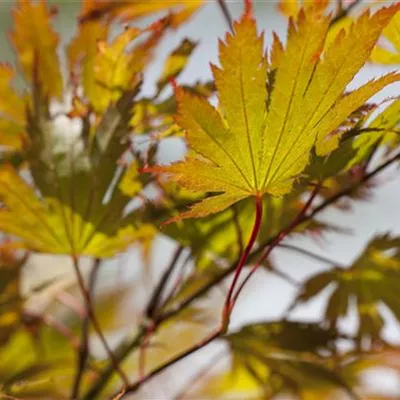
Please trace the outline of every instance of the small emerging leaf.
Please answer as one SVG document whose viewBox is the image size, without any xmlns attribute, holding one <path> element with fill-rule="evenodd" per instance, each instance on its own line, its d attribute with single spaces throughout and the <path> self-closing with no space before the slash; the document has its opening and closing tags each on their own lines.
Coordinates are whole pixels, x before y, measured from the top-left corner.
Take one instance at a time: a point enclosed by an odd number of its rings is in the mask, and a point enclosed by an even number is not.
<svg viewBox="0 0 400 400">
<path fill-rule="evenodd" d="M 197 45 L 197 43 L 190 40 L 186 38 L 181 43 L 169 56 L 166 61 L 162 74 L 157 82 L 158 91 L 160 92 L 169 82 L 173 78 L 180 74 L 185 67 L 188 59 Z"/>
</svg>

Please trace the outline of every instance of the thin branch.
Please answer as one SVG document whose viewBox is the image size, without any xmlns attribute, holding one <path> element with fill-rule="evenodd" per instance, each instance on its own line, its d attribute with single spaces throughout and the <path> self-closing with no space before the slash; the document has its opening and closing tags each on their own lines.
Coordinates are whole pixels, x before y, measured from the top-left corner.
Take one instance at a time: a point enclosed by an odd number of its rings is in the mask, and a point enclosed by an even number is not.
<svg viewBox="0 0 400 400">
<path fill-rule="evenodd" d="M 333 203 L 334 203 L 341 198 L 350 195 L 353 191 L 357 189 L 364 183 L 370 180 L 376 175 L 385 169 L 396 161 L 400 160 L 400 152 L 390 158 L 385 162 L 379 166 L 369 173 L 365 174 L 359 181 L 334 195 L 325 201 L 320 205 L 318 207 L 314 208 L 307 218 L 307 220 L 312 218 L 321 211 L 323 210 Z"/>
<path fill-rule="evenodd" d="M 364 163 L 363 168 L 364 173 L 367 173 L 367 169 L 368 170 L 373 158 L 381 144 L 382 140 L 382 139 L 375 143 L 375 144 L 370 151 L 370 152 Z"/>
<path fill-rule="evenodd" d="M 173 358 L 167 361 L 156 368 L 144 377 L 133 384 L 129 385 L 125 388 L 125 392 L 122 398 L 127 394 L 137 391 L 142 385 L 154 377 L 181 360 L 203 348 L 213 341 L 218 338 L 223 334 L 224 327 L 222 326 L 208 336 L 205 339 L 179 354 Z"/>
<path fill-rule="evenodd" d="M 232 307 L 234 306 L 241 292 L 248 281 L 251 277 L 256 271 L 259 267 L 268 257 L 274 248 L 296 227 L 306 214 L 308 210 L 311 206 L 320 189 L 320 185 L 316 185 L 311 194 L 308 200 L 304 206 L 299 213 L 289 225 L 277 235 L 270 245 L 269 245 L 264 253 L 254 265 L 248 274 L 239 287 L 236 293 L 233 298 Z"/>
<path fill-rule="evenodd" d="M 85 314 L 83 318 L 81 332 L 81 336 L 78 353 L 77 362 L 77 368 L 72 390 L 71 399 L 78 399 L 79 397 L 80 387 L 84 372 L 85 371 L 89 354 L 89 330 L 90 320 L 89 316 L 88 307 L 85 307 Z M 89 278 L 87 292 L 90 299 L 90 303 L 92 303 L 92 297 L 95 283 L 98 271 L 101 263 L 100 259 L 96 258 L 93 263 Z"/>
<path fill-rule="evenodd" d="M 298 288 L 299 286 L 300 288 L 300 283 L 295 280 L 287 274 L 275 268 L 267 268 L 266 270 L 271 273 L 279 277 L 291 285 Z"/>
<path fill-rule="evenodd" d="M 377 133 L 388 132 L 389 130 L 386 128 L 371 127 L 368 127 L 364 128 L 355 128 L 351 129 L 344 134 L 343 138 L 343 142 L 354 138 L 359 136 L 364 133 Z M 390 129 L 390 131 L 399 135 L 399 131 L 394 129 Z"/>
<path fill-rule="evenodd" d="M 332 20 L 331 19 L 330 26 L 332 26 L 337 23 L 344 18 L 348 16 L 351 11 L 359 4 L 360 4 L 362 0 L 354 0 L 348 7 L 344 8 L 343 7 Z"/>
<path fill-rule="evenodd" d="M 162 296 L 165 288 L 172 273 L 184 249 L 184 246 L 178 246 L 174 253 L 170 262 L 168 266 L 163 273 L 160 278 L 155 288 L 146 308 L 145 314 L 148 319 L 145 323 L 149 323 L 146 334 L 140 346 L 139 353 L 138 357 L 139 357 L 138 363 L 139 365 L 139 376 L 141 380 L 145 373 L 146 354 L 146 350 L 154 330 L 152 319 L 153 319 L 155 311 L 157 310 Z"/>
<path fill-rule="evenodd" d="M 243 235 L 243 233 L 240 225 L 238 207 L 237 209 L 237 204 L 236 204 L 232 206 L 233 220 L 236 232 L 238 245 L 239 249 L 239 254 L 242 254 L 244 250 Z"/>
<path fill-rule="evenodd" d="M 206 365 L 198 371 L 194 377 L 190 379 L 187 383 L 174 398 L 174 400 L 184 400 L 187 393 L 197 383 L 208 374 L 213 367 L 215 367 L 222 358 L 225 352 L 225 350 L 220 352 L 219 352 L 213 357 L 212 357 Z"/>
<path fill-rule="evenodd" d="M 153 326 L 149 326 L 145 335 L 141 343 L 138 354 L 138 364 L 139 376 L 139 380 L 142 380 L 145 375 L 146 367 L 146 351 L 150 341 L 152 335 L 154 331 L 154 327 Z"/>
<path fill-rule="evenodd" d="M 79 318 L 83 320 L 85 316 L 85 309 L 81 302 L 73 295 L 65 291 L 61 291 L 61 292 L 56 294 L 55 299 L 57 299 L 60 303 L 69 308 L 76 313 L 79 317 Z"/>
<path fill-rule="evenodd" d="M 140 326 L 138 332 L 133 337 L 127 337 L 122 341 L 114 352 L 114 356 L 116 360 L 120 363 L 134 350 L 138 348 L 141 344 L 145 336 L 148 328 L 144 326 Z M 109 380 L 115 372 L 114 363 L 109 363 L 101 372 L 98 379 L 94 383 L 84 395 L 81 400 L 91 400 L 100 398 L 99 395 Z"/>
<path fill-rule="evenodd" d="M 343 0 L 337 0 L 336 3 L 336 15 L 337 15 L 342 12 L 343 8 Z"/>
<path fill-rule="evenodd" d="M 79 260 L 77 256 L 73 255 L 72 257 L 74 269 L 76 274 L 79 287 L 84 298 L 87 311 L 90 320 L 97 334 L 103 345 L 112 364 L 115 371 L 117 371 L 125 385 L 129 385 L 128 379 L 123 371 L 120 367 L 118 362 L 108 344 L 103 334 L 94 312 L 93 306 L 89 292 L 86 288 L 83 277 L 81 273 L 79 264 Z"/>
<path fill-rule="evenodd" d="M 53 329 L 59 333 L 70 341 L 73 348 L 78 351 L 79 347 L 79 340 L 69 328 L 59 321 L 52 316 L 47 314 L 42 315 L 31 312 L 27 310 L 22 315 L 30 321 L 39 321 L 44 324 Z"/>
<path fill-rule="evenodd" d="M 217 0 L 217 2 L 229 27 L 230 31 L 233 32 L 233 22 L 232 17 L 228 8 L 225 2 L 225 0 Z"/>
<path fill-rule="evenodd" d="M 343 267 L 341 264 L 336 261 L 308 250 L 289 244 L 278 244 L 279 247 L 294 251 L 301 254 L 326 264 L 337 266 L 340 268 Z"/>
<path fill-rule="evenodd" d="M 262 198 L 258 196 L 255 199 L 255 218 L 253 228 L 250 237 L 246 246 L 239 259 L 232 282 L 227 295 L 223 311 L 222 320 L 223 325 L 227 328 L 234 301 L 232 303 L 233 295 L 234 291 L 240 275 L 257 238 L 261 226 L 262 218 Z"/>
<path fill-rule="evenodd" d="M 235 261 L 225 270 L 211 281 L 207 283 L 192 294 L 179 304 L 159 315 L 154 322 L 155 329 L 159 328 L 162 324 L 178 314 L 221 282 L 235 270 L 238 261 Z M 366 175 L 358 182 L 347 188 L 340 191 L 331 197 L 327 199 L 297 222 L 298 225 L 311 219 L 341 198 L 349 195 L 360 186 L 398 160 L 400 160 L 400 152 L 389 159 L 374 170 Z M 126 338 L 117 348 L 115 352 L 115 357 L 121 363 L 131 352 L 139 347 L 147 331 L 147 327 L 141 326 L 136 334 L 133 338 Z M 114 372 L 113 366 L 108 364 L 94 384 L 84 396 L 82 400 L 91 400 L 98 397 L 101 392 Z M 254 259 L 260 255 L 265 248 L 273 242 L 279 234 L 269 238 L 258 246 L 249 256 L 249 260 Z"/>
<path fill-rule="evenodd" d="M 166 294 L 165 297 L 159 305 L 157 312 L 158 311 L 162 309 L 163 309 L 176 293 L 183 281 L 186 270 L 190 260 L 191 260 L 192 256 L 191 252 L 188 252 L 187 256 L 186 256 L 181 265 L 179 271 L 178 276 L 172 286 L 169 293 Z"/>
<path fill-rule="evenodd" d="M 155 288 L 146 308 L 145 314 L 147 318 L 151 319 L 154 315 L 154 313 L 157 308 L 159 302 L 169 278 L 171 275 L 184 249 L 184 246 L 179 246 L 175 251 L 170 262 L 170 263 L 160 278 L 159 282 Z"/>
</svg>

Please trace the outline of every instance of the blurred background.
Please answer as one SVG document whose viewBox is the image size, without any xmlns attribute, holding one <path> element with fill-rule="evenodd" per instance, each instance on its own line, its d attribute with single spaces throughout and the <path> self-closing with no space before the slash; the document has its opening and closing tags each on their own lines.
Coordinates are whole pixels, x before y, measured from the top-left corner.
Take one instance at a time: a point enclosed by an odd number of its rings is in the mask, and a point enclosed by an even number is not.
<svg viewBox="0 0 400 400">
<path fill-rule="evenodd" d="M 116 344 L 123 336 L 132 332 L 140 321 L 142 309 L 159 275 L 167 265 L 176 245 L 170 240 L 160 235 L 152 248 L 148 265 L 144 264 L 139 248 L 134 247 L 122 256 L 105 263 L 99 273 L 96 295 L 101 301 L 107 298 L 112 300 L 104 310 L 98 307 L 102 324 L 107 325 L 108 336 L 112 344 Z M 395 167 L 377 177 L 380 187 L 368 201 L 356 201 L 352 210 L 330 210 L 324 213 L 322 219 L 343 229 L 347 234 L 327 233 L 324 238 L 310 237 L 293 238 L 286 241 L 337 261 L 340 264 L 347 264 L 356 258 L 367 242 L 377 233 L 387 233 L 400 234 L 400 175 Z M 199 13 L 186 24 L 175 32 L 169 33 L 158 49 L 158 53 L 155 61 L 145 75 L 143 90 L 144 95 L 153 95 L 156 90 L 155 82 L 162 70 L 167 55 L 186 37 L 199 43 L 185 70 L 179 79 L 179 83 L 191 83 L 197 80 L 204 81 L 211 78 L 209 62 L 218 63 L 218 38 L 223 38 L 227 29 L 227 24 L 216 1 L 209 0 Z M 23 284 L 24 291 L 28 293 L 50 279 L 59 278 L 45 290 L 32 297 L 27 306 L 35 312 L 43 311 L 64 313 L 65 318 L 74 318 L 81 301 L 75 291 L 69 291 L 75 277 L 68 258 L 42 255 L 35 255 L 30 258 L 28 267 L 24 269 Z M 233 313 L 231 329 L 235 330 L 246 323 L 279 318 L 284 314 L 296 293 L 296 287 L 279 277 L 262 270 L 246 287 L 242 296 Z M 213 345 L 179 364 L 164 374 L 161 385 L 149 384 L 138 398 L 155 399 L 166 399 L 181 390 L 186 380 L 222 350 L 220 345 Z M 208 315 L 204 321 L 193 321 L 195 328 L 188 328 L 185 324 L 166 327 L 157 340 L 158 347 L 150 348 L 149 365 L 158 357 L 157 352 L 178 344 L 169 342 L 179 340 L 181 346 L 206 331 L 207 321 L 219 319 L 220 309 L 227 287 L 226 281 L 218 290 L 214 290 L 204 301 L 215 309 L 215 315 Z M 298 282 L 329 266 L 279 248 L 273 251 L 272 260 L 275 265 Z M 271 31 L 276 31 L 280 37 L 285 37 L 286 19 L 278 12 L 275 1 L 253 0 L 255 13 L 260 29 L 265 29 L 267 45 L 271 40 Z M 55 26 L 64 44 L 73 37 L 76 27 L 76 19 L 80 9 L 80 1 L 48 1 L 58 7 L 58 15 L 55 19 Z M 0 24 L 3 34 L 0 38 L 0 48 L 1 60 L 15 64 L 15 58 L 8 41 L 7 33 L 11 27 L 10 11 L 15 2 L 2 0 L 0 4 Z M 294 320 L 318 321 L 322 315 L 330 288 L 313 301 L 296 308 L 291 315 Z M 173 161 L 183 156 L 186 147 L 178 139 L 170 139 L 162 145 L 161 156 L 164 161 Z M 386 324 L 384 331 L 385 339 L 400 346 L 400 329 L 390 311 L 382 306 Z M 387 72 L 392 68 L 367 65 L 355 79 L 354 86 Z M 400 382 L 382 373 L 378 381 L 372 378 L 370 384 L 378 384 L 389 394 L 400 390 Z M 350 334 L 356 330 L 358 321 L 355 315 L 351 314 L 340 322 L 344 330 Z M 226 2 L 233 17 L 239 17 L 243 8 L 241 0 Z M 399 93 L 400 86 L 395 84 L 380 94 L 377 100 Z M 61 310 L 53 311 L 53 297 L 58 297 L 65 304 L 72 304 L 71 308 L 65 307 Z M 100 356 L 104 356 L 96 338 L 92 339 Z M 137 23 L 144 27 L 151 21 L 145 18 Z M 225 361 L 221 355 L 221 368 Z M 66 123 L 66 135 L 69 128 Z"/>
</svg>

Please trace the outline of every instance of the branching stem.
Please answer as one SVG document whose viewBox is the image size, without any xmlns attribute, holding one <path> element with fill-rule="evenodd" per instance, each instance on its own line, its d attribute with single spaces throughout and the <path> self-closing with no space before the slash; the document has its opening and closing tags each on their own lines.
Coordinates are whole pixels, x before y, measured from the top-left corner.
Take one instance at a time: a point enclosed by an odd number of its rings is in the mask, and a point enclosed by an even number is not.
<svg viewBox="0 0 400 400">
<path fill-rule="evenodd" d="M 177 395 L 175 395 L 174 400 L 185 400 L 187 392 L 191 390 L 196 383 L 198 382 L 206 376 L 210 371 L 222 358 L 225 352 L 224 350 L 224 352 L 220 352 L 214 355 L 205 366 L 201 368 L 201 370 L 197 372 L 195 376 L 189 380 Z"/>
<path fill-rule="evenodd" d="M 325 200 L 311 211 L 305 214 L 301 218 L 297 218 L 296 226 L 310 220 L 340 199 L 347 196 L 378 174 L 400 159 L 400 151 L 369 173 L 364 175 L 361 179 L 352 185 L 342 190 Z M 165 322 L 174 317 L 185 309 L 195 301 L 221 282 L 237 268 L 237 262 L 234 262 L 230 267 L 205 284 L 179 304 L 159 315 L 154 322 L 156 330 Z M 139 347 L 147 331 L 146 327 L 140 327 L 136 335 L 132 338 L 124 340 L 116 350 L 116 357 L 120 363 L 123 360 L 133 351 Z M 113 364 L 109 364 L 103 371 L 99 377 L 83 398 L 83 400 L 92 400 L 97 398 L 114 372 Z M 249 256 L 249 260 L 253 259 L 261 254 L 265 247 L 271 245 L 281 233 L 269 238 L 258 246 Z M 131 393 L 134 391 L 131 386 Z M 284 228 L 283 231 L 288 228 Z"/>
<path fill-rule="evenodd" d="M 179 246 L 175 251 L 169 264 L 160 278 L 147 305 L 145 313 L 147 318 L 152 319 L 152 318 L 162 296 L 165 288 L 172 273 L 184 249 L 184 246 Z"/>
<path fill-rule="evenodd" d="M 114 369 L 120 376 L 125 386 L 129 385 L 128 379 L 123 371 L 120 367 L 118 362 L 115 357 L 105 338 L 95 315 L 91 298 L 89 291 L 86 288 L 83 277 L 81 273 L 79 263 L 79 258 L 74 255 L 72 257 L 74 269 L 76 274 L 79 287 L 84 298 L 86 308 L 88 317 L 94 328 L 105 349 Z"/>
<path fill-rule="evenodd" d="M 275 238 L 267 248 L 265 252 L 261 256 L 249 272 L 246 277 L 242 282 L 234 296 L 232 302 L 232 307 L 234 306 L 241 292 L 248 281 L 251 277 L 256 271 L 259 267 L 268 257 L 274 248 L 295 228 L 306 214 L 311 206 L 313 201 L 317 195 L 320 189 L 320 185 L 316 185 L 313 190 L 309 198 L 301 210 L 291 223 L 283 230 Z"/>
<path fill-rule="evenodd" d="M 261 224 L 262 218 L 262 196 L 255 196 L 255 219 L 252 231 L 248 242 L 244 250 L 241 255 L 235 271 L 234 276 L 225 301 L 222 318 L 222 323 L 226 328 L 229 323 L 229 319 L 232 309 L 234 303 L 232 300 L 234 291 L 240 275 L 244 267 L 250 253 L 253 247 L 259 232 Z"/>
<path fill-rule="evenodd" d="M 345 268 L 340 263 L 334 260 L 321 255 L 315 253 L 309 250 L 307 250 L 297 246 L 289 244 L 278 244 L 279 247 L 293 251 L 306 256 L 320 262 L 331 265 L 331 266 L 335 266 Z"/>
<path fill-rule="evenodd" d="M 225 0 L 217 0 L 218 5 L 219 5 L 221 10 L 228 25 L 231 32 L 233 32 L 233 21 L 231 15 L 227 6 L 225 2 Z"/>
<path fill-rule="evenodd" d="M 79 398 L 80 387 L 84 372 L 85 371 L 89 354 L 89 327 L 90 321 L 88 309 L 89 308 L 85 307 L 85 314 L 83 318 L 81 330 L 81 336 L 78 353 L 77 368 L 72 391 L 71 398 L 75 399 Z M 97 275 L 98 270 L 100 266 L 100 259 L 95 259 L 93 263 L 92 269 L 89 278 L 88 286 L 87 291 L 90 299 L 90 303 L 92 302 L 92 298 L 95 282 Z"/>
<path fill-rule="evenodd" d="M 154 330 L 154 324 L 152 321 L 154 314 L 158 308 L 160 304 L 160 300 L 164 293 L 165 288 L 168 282 L 171 275 L 174 270 L 181 255 L 184 249 L 184 246 L 179 246 L 175 251 L 169 264 L 160 278 L 156 286 L 145 310 L 145 315 L 148 320 L 147 322 L 149 325 L 146 331 L 146 334 L 140 346 L 138 357 L 139 373 L 140 380 L 144 377 L 145 372 L 146 354 L 146 350 L 151 338 L 152 334 Z"/>
<path fill-rule="evenodd" d="M 213 332 L 203 340 L 201 342 L 197 343 L 188 349 L 179 354 L 173 358 L 167 361 L 156 368 L 141 379 L 131 385 L 126 386 L 124 394 L 122 397 L 123 398 L 126 394 L 134 392 L 139 389 L 142 385 L 171 366 L 190 355 L 203 348 L 216 339 L 220 337 L 223 333 L 223 328 L 221 325 L 217 330 Z"/>
</svg>

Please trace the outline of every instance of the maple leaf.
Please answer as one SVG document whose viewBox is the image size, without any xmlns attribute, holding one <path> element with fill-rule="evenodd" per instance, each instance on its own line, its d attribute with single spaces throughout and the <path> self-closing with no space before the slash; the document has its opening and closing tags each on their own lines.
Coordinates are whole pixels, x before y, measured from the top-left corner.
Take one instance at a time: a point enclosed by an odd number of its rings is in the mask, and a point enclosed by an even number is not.
<svg viewBox="0 0 400 400">
<path fill-rule="evenodd" d="M 80 76 L 85 95 L 91 103 L 96 102 L 98 85 L 96 83 L 96 77 L 93 73 L 95 66 L 95 59 L 98 52 L 97 45 L 98 41 L 105 41 L 109 32 L 109 25 L 102 20 L 95 20 L 79 24 L 78 31 L 74 38 L 70 42 L 67 48 L 67 54 L 69 70 L 72 78 L 72 82 L 75 82 Z M 96 0 L 85 0 L 82 5 L 82 11 L 83 13 L 92 8 Z"/>
<path fill-rule="evenodd" d="M 20 292 L 20 283 L 21 269 L 25 263 L 27 258 L 17 258 L 16 251 L 9 247 L 7 242 L 0 243 L 0 244 L 0 329 L 0 347 L 5 344 L 20 325 L 22 315 L 22 296 Z"/>
<path fill-rule="evenodd" d="M 204 99 L 194 97 L 180 88 L 176 89 L 178 108 L 177 122 L 187 133 L 187 140 L 195 155 L 190 155 L 183 161 L 167 166 L 154 167 L 151 171 L 168 173 L 180 184 L 190 190 L 208 192 L 215 195 L 195 205 L 179 218 L 200 217 L 223 210 L 236 202 L 249 196 L 261 197 L 265 194 L 280 196 L 290 191 L 294 180 L 302 173 L 309 160 L 310 152 L 315 145 L 318 155 L 327 154 L 338 146 L 341 133 L 331 135 L 343 121 L 373 95 L 390 83 L 400 79 L 400 75 L 391 74 L 369 82 L 350 93 L 345 93 L 346 87 L 367 60 L 381 32 L 397 10 L 397 5 L 380 10 L 371 17 L 368 10 L 352 25 L 347 33 L 340 31 L 330 46 L 324 49 L 330 18 L 305 10 L 300 11 L 296 23 L 289 19 L 288 38 L 286 50 L 275 36 L 270 67 L 264 54 L 263 37 L 258 35 L 255 22 L 248 10 L 239 22 L 234 22 L 234 34 L 227 34 L 225 42 L 220 43 L 220 68 L 211 66 L 218 90 L 220 113 Z"/>
<path fill-rule="evenodd" d="M 67 50 L 71 79 L 75 86 L 75 93 L 81 81 L 84 90 L 85 100 L 94 111 L 99 114 L 103 113 L 111 102 L 117 100 L 124 90 L 129 90 L 136 78 L 137 73 L 142 72 L 152 59 L 154 50 L 170 26 L 170 16 L 151 24 L 148 28 L 142 29 L 132 27 L 126 29 L 109 43 L 107 39 L 110 29 L 110 25 L 102 19 L 86 19 L 80 22 L 78 34 L 73 38 Z M 90 10 L 98 3 L 93 0 L 86 0 L 83 4 L 83 12 Z M 76 109 L 72 113 L 79 113 L 80 102 L 76 102 Z M 136 40 L 140 35 L 141 40 L 146 34 L 147 38 L 139 44 Z"/>
<path fill-rule="evenodd" d="M 48 8 L 44 0 L 34 3 L 29 0 L 18 0 L 17 5 L 13 12 L 14 30 L 10 35 L 11 40 L 18 56 L 25 78 L 31 83 L 34 79 L 34 74 L 38 73 L 38 78 L 42 86 L 42 90 L 46 95 L 60 98 L 63 90 L 63 85 L 59 62 L 57 54 L 57 48 L 59 40 L 58 36 L 54 31 L 51 25 L 51 18 L 54 10 Z"/>
<path fill-rule="evenodd" d="M 21 148 L 23 143 L 25 118 L 25 103 L 22 97 L 16 92 L 12 86 L 12 82 L 15 72 L 11 66 L 3 63 L 4 64 L 0 64 L 0 145 L 15 149 Z"/>
<path fill-rule="evenodd" d="M 369 242 L 360 256 L 347 268 L 340 267 L 315 275 L 305 282 L 298 298 L 299 304 L 308 301 L 330 285 L 334 285 L 335 289 L 330 295 L 324 318 L 334 326 L 340 317 L 344 317 L 348 313 L 351 299 L 355 297 L 357 304 L 357 310 L 360 321 L 358 333 L 360 338 L 365 337 L 378 338 L 384 323 L 378 303 L 384 303 L 393 313 L 400 322 L 400 305 L 397 294 L 400 276 L 400 238 L 383 235 L 374 238 Z"/>
<path fill-rule="evenodd" d="M 203 0 L 193 0 L 189 1 L 175 0 L 163 1 L 165 0 L 125 0 L 121 1 L 107 0 L 100 1 L 92 1 L 90 5 L 83 12 L 80 18 L 83 22 L 100 19 L 104 17 L 108 17 L 112 19 L 117 19 L 126 22 L 154 13 L 166 10 L 170 10 L 171 21 L 173 26 L 177 27 L 193 15 L 203 4 Z"/>
<path fill-rule="evenodd" d="M 111 102 L 117 100 L 123 91 L 131 87 L 137 78 L 137 74 L 141 69 L 141 65 L 136 62 L 134 52 L 126 53 L 125 51 L 127 46 L 141 34 L 141 30 L 134 28 L 128 28 L 110 44 L 105 41 L 101 41 L 97 43 L 97 53 L 94 60 L 94 70 L 92 71 L 97 87 L 96 98 L 90 98 L 95 109 L 99 111 L 104 111 Z"/>
<path fill-rule="evenodd" d="M 187 63 L 188 59 L 197 45 L 197 43 L 185 38 L 171 53 L 168 57 L 165 63 L 163 72 L 157 82 L 157 87 L 159 92 L 167 85 L 172 78 L 176 78 L 182 71 L 185 67 Z"/>
<path fill-rule="evenodd" d="M 326 386 L 344 389 L 351 397 L 355 397 L 345 381 L 339 373 L 334 372 L 327 367 L 328 354 L 332 354 L 335 340 L 340 336 L 335 330 L 325 329 L 314 323 L 308 323 L 272 321 L 247 325 L 238 331 L 224 337 L 228 344 L 232 358 L 230 371 L 220 374 L 213 378 L 200 390 L 195 392 L 196 397 L 205 397 L 221 399 L 234 397 L 241 398 L 272 398 L 277 395 L 294 394 L 302 398 L 308 398 L 307 394 L 312 392 L 317 388 Z"/>
<path fill-rule="evenodd" d="M 322 13 L 326 10 L 329 5 L 329 0 L 310 0 L 306 1 L 302 0 L 280 0 L 278 3 L 278 8 L 280 12 L 286 16 L 291 17 L 296 17 L 302 6 L 309 11 L 318 13 Z"/>
<path fill-rule="evenodd" d="M 393 394 L 387 397 L 377 388 L 370 388 L 369 381 L 366 377 L 371 376 L 381 368 L 391 372 L 395 375 L 399 376 L 399 348 L 390 345 L 380 347 L 379 351 L 360 351 L 358 355 L 354 357 L 354 351 L 351 351 L 341 357 L 343 361 L 342 363 L 341 370 L 349 383 L 354 387 L 360 388 L 356 391 L 363 400 L 388 400 L 393 399 Z M 399 388 L 394 396 L 399 398 L 400 392 Z"/>
<path fill-rule="evenodd" d="M 371 55 L 371 61 L 382 64 L 392 65 L 393 64 L 400 64 L 400 39 L 399 35 L 400 23 L 400 14 L 397 13 L 391 21 L 383 31 L 382 36 L 384 40 L 379 41 L 375 47 Z"/>
<path fill-rule="evenodd" d="M 32 189 L 9 167 L 1 167 L 0 172 L 0 179 L 1 185 L 0 198 L 8 207 L 0 211 L 0 226 L 3 232 L 7 232 L 23 239 L 22 247 L 46 253 L 63 254 L 83 254 L 101 257 L 107 257 L 121 251 L 137 238 L 137 232 L 132 228 L 127 227 L 117 232 L 102 233 L 103 228 L 83 219 L 76 211 L 59 201 L 49 199 L 45 202 L 37 197 Z M 17 215 L 24 215 L 23 219 L 16 220 Z"/>
<path fill-rule="evenodd" d="M 153 138 L 160 139 L 170 136 L 184 136 L 184 130 L 174 122 L 174 114 L 176 114 L 176 97 L 172 95 L 166 99 L 159 99 L 160 91 L 155 98 L 144 98 L 135 105 L 135 109 L 134 116 L 131 122 L 132 126 L 135 126 L 135 132 L 138 134 L 153 133 Z M 216 90 L 213 82 L 197 82 L 193 85 L 186 85 L 184 89 L 199 96 L 203 96 L 207 98 L 212 96 Z M 180 72 L 176 75 L 179 76 Z"/>
<path fill-rule="evenodd" d="M 365 131 L 356 137 L 352 143 L 352 145 L 355 155 L 348 163 L 349 168 L 356 165 L 369 156 L 375 147 L 380 146 L 385 146 L 390 149 L 394 149 L 399 142 L 399 133 L 398 129 L 400 124 L 399 111 L 400 113 L 400 100 L 396 99 L 373 119 L 370 123 L 364 125 Z"/>
<path fill-rule="evenodd" d="M 30 143 L 26 150 L 26 157 L 29 162 L 29 171 L 32 177 L 34 188 L 29 185 L 9 166 L 0 167 L 0 197 L 4 205 L 0 212 L 0 230 L 15 235 L 23 240 L 22 246 L 37 251 L 49 253 L 88 255 L 96 257 L 109 257 L 124 249 L 135 240 L 142 239 L 147 235 L 153 236 L 153 230 L 132 225 L 129 214 L 124 213 L 125 207 L 142 188 L 135 173 L 135 163 L 123 173 L 116 173 L 119 168 L 118 161 L 130 145 L 126 138 L 130 133 L 129 124 L 132 114 L 134 98 L 139 88 L 139 80 L 134 88 L 122 95 L 115 104 L 110 105 L 95 128 L 90 145 L 82 139 L 88 136 L 88 122 L 84 123 L 78 140 L 71 144 L 68 140 L 57 137 L 53 121 L 46 116 L 46 111 L 36 110 L 29 110 L 27 128 Z M 127 185 L 128 178 L 132 183 Z M 109 200 L 103 201 L 107 195 Z"/>
</svg>

